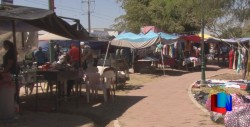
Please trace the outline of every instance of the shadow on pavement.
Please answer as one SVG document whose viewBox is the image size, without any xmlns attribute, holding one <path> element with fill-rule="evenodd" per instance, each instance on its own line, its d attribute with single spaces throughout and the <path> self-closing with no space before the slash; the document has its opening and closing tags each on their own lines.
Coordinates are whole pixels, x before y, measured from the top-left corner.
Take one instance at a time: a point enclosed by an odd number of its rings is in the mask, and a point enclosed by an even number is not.
<svg viewBox="0 0 250 127">
<path fill-rule="evenodd" d="M 103 102 L 103 98 L 101 95 L 98 100 L 92 101 L 92 103 L 88 104 L 83 102 L 81 103 L 79 108 L 78 109 L 73 107 L 69 105 L 68 104 L 63 107 L 63 112 L 71 113 L 76 114 L 82 115 L 91 119 L 95 124 L 97 126 L 103 127 L 107 125 L 112 121 L 115 120 L 123 114 L 127 110 L 134 105 L 146 97 L 144 96 L 116 96 L 114 100 L 115 101 L 109 100 L 108 102 L 104 103 Z M 86 100 L 84 97 L 82 100 Z"/>
<path fill-rule="evenodd" d="M 217 71 L 222 68 L 216 67 L 207 66 L 206 69 L 206 71 Z"/>
<path fill-rule="evenodd" d="M 124 91 L 129 90 L 135 90 L 140 89 L 144 86 L 142 85 L 133 85 L 135 84 L 131 85 L 127 83 L 125 84 L 127 85 L 121 85 L 117 86 L 117 88 L 115 89 Z"/>
<path fill-rule="evenodd" d="M 99 94 L 97 99 L 93 100 L 93 98 L 88 104 L 86 101 L 86 95 L 79 97 L 78 105 L 76 99 L 77 98 L 69 98 L 66 102 L 62 101 L 59 108 L 58 113 L 69 115 L 76 116 L 81 116 L 85 118 L 89 119 L 97 126 L 103 127 L 107 125 L 112 121 L 118 118 L 119 117 L 127 110 L 132 106 L 140 101 L 146 97 L 144 96 L 130 96 L 124 95 L 115 96 L 114 101 L 110 98 L 107 103 L 106 101 L 104 104 L 104 100 L 102 94 Z M 40 96 L 38 106 L 38 111 L 43 112 L 50 112 L 51 116 L 58 114 L 53 112 L 53 103 L 50 97 L 50 99 L 46 98 L 49 96 L 43 95 L 38 95 Z M 35 97 L 36 96 L 32 95 L 31 96 L 22 98 L 22 102 L 26 102 L 25 103 L 21 103 L 20 106 L 21 110 L 30 111 L 34 111 L 35 101 Z M 79 123 L 79 121 L 78 121 L 74 123 L 71 122 L 72 126 L 77 126 L 86 124 L 86 119 L 84 119 L 85 123 Z M 42 121 L 47 123 L 46 119 Z M 60 121 L 64 123 L 64 120 Z M 64 119 L 67 120 L 69 119 Z"/>
</svg>

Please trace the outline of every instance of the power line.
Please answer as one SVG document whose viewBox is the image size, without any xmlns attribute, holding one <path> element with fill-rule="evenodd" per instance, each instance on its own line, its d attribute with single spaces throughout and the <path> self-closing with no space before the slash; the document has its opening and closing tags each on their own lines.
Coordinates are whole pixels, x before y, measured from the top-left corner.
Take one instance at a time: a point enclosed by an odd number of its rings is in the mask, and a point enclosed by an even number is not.
<svg viewBox="0 0 250 127">
<path fill-rule="evenodd" d="M 37 4 L 37 0 L 36 2 L 28 0 L 23 0 L 30 3 L 33 3 Z M 39 2 L 39 4 L 44 5 L 47 7 L 48 7 L 48 4 L 43 3 Z"/>
<path fill-rule="evenodd" d="M 114 21 L 110 19 L 105 17 L 100 16 L 93 14 L 93 16 L 98 18 L 106 20 L 112 21 Z"/>
<path fill-rule="evenodd" d="M 75 8 L 72 8 L 72 9 L 60 7 L 60 6 L 55 7 L 61 10 L 69 11 L 74 12 L 81 13 L 81 11 L 75 11 L 79 9 Z M 31 3 L 40 4 L 47 6 L 48 6 L 48 4 L 41 2 L 37 1 L 25 0 L 26 1 Z"/>
<path fill-rule="evenodd" d="M 94 13 L 102 15 L 106 17 L 114 18 L 116 18 L 109 15 L 104 14 L 99 12 L 96 12 Z"/>
<path fill-rule="evenodd" d="M 88 12 L 87 12 L 89 19 L 88 17 L 89 23 L 89 32 L 90 30 L 90 25 L 91 27 L 90 18 L 90 14 L 93 13 L 92 15 L 100 20 L 112 21 L 114 20 L 111 20 L 115 17 L 98 12 L 94 12 L 95 8 L 95 0 L 82 0 L 81 3 L 81 7 L 83 10 L 83 3 L 88 3 Z M 78 13 L 78 17 L 80 13 L 81 15 L 82 13 L 82 11 L 76 11 L 79 10 L 79 9 L 67 6 L 60 4 L 56 4 L 60 6 L 56 6 L 56 9 L 63 10 L 67 11 L 67 13 L 71 13 L 73 14 Z M 25 1 L 31 3 L 43 5 L 47 7 L 48 7 L 48 3 L 45 3 L 40 1 L 24 0 Z M 61 13 L 60 15 L 62 15 Z M 75 16 L 77 16 L 76 14 Z M 112 19 L 110 19 L 111 17 Z"/>
<path fill-rule="evenodd" d="M 95 5 L 95 0 L 82 0 L 82 2 L 80 3 L 84 4 L 82 3 L 87 3 L 88 13 L 88 32 L 91 32 L 91 18 L 90 20 L 91 16 L 91 12 L 92 14 L 94 10 L 92 10 L 92 13 L 90 9 L 91 9 L 91 3 L 94 3 L 94 7 Z M 92 9 L 93 9 L 93 8 L 92 7 Z"/>
</svg>

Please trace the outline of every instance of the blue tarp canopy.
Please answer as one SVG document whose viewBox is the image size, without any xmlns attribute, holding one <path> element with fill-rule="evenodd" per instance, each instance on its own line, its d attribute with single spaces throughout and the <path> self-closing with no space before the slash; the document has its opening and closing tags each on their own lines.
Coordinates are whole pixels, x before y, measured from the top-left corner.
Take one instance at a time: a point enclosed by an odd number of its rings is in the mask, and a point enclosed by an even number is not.
<svg viewBox="0 0 250 127">
<path fill-rule="evenodd" d="M 135 34 L 130 32 L 119 34 L 116 38 L 111 41 L 111 45 L 122 47 L 135 48 L 133 49 L 140 48 L 144 48 L 152 46 L 152 45 L 160 43 L 165 44 L 171 44 L 175 42 L 178 38 L 178 36 L 175 36 L 161 32 L 157 33 L 155 33 L 152 31 L 151 31 L 146 34 Z"/>
</svg>

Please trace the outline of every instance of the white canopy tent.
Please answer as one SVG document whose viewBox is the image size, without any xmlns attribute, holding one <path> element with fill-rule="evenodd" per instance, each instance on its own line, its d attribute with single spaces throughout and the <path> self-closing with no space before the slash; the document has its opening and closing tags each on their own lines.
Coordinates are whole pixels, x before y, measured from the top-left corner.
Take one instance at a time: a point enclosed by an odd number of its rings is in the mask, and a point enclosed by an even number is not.
<svg viewBox="0 0 250 127">
<path fill-rule="evenodd" d="M 42 35 L 40 35 L 39 34 L 38 39 L 39 41 L 52 40 L 71 40 L 71 39 L 64 37 L 54 34 L 50 33 L 46 33 Z"/>
</svg>

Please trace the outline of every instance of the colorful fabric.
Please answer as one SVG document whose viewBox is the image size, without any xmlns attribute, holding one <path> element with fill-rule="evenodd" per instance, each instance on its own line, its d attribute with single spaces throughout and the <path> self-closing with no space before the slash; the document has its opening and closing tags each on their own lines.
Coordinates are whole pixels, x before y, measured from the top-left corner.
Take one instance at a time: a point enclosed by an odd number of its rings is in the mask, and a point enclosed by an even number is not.
<svg viewBox="0 0 250 127">
<path fill-rule="evenodd" d="M 233 65 L 234 57 L 234 51 L 232 50 L 230 50 L 229 55 L 229 69 L 233 69 Z"/>
<path fill-rule="evenodd" d="M 232 96 L 233 110 L 231 112 L 227 112 L 225 115 L 224 122 L 225 122 L 225 126 L 228 127 L 249 127 L 250 125 L 250 103 L 246 103 L 241 97 L 235 94 L 232 94 Z"/>
</svg>

